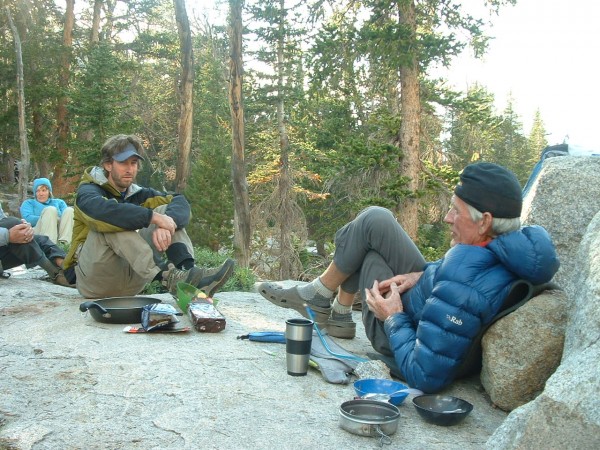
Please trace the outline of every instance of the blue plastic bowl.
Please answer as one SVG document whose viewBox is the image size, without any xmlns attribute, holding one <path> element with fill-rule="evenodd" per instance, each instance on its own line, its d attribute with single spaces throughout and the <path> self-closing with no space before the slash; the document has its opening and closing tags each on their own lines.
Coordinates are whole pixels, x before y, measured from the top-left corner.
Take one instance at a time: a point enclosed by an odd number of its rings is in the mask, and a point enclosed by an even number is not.
<svg viewBox="0 0 600 450">
<path fill-rule="evenodd" d="M 381 394 L 388 395 L 402 389 L 407 389 L 407 386 L 399 382 L 387 379 L 370 378 L 372 379 L 362 379 L 354 382 L 354 388 L 357 395 L 362 398 L 367 397 L 375 400 L 378 398 L 369 396 L 368 394 Z M 390 396 L 388 401 L 392 404 L 396 406 L 400 405 L 409 394 L 406 392 L 402 392 Z"/>
</svg>

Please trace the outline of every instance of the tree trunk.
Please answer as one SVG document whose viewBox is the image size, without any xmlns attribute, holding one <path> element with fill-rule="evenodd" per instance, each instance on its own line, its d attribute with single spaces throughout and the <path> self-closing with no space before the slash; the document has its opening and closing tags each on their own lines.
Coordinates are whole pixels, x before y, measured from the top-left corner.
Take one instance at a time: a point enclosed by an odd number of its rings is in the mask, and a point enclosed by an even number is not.
<svg viewBox="0 0 600 450">
<path fill-rule="evenodd" d="M 232 172 L 234 203 L 234 240 L 235 255 L 239 265 L 245 268 L 249 266 L 251 227 L 248 188 L 246 177 L 245 152 L 245 134 L 242 83 L 243 66 L 242 49 L 242 18 L 243 0 L 230 0 L 230 45 L 229 98 L 232 128 Z"/>
<path fill-rule="evenodd" d="M 104 2 L 105 10 L 105 21 L 103 29 L 103 34 L 104 40 L 109 41 L 113 40 L 114 18 L 114 14 L 117 3 L 117 0 L 107 0 Z"/>
<path fill-rule="evenodd" d="M 403 154 L 400 164 L 400 175 L 409 178 L 408 188 L 412 193 L 417 194 L 419 186 L 420 161 L 419 157 L 420 141 L 420 107 L 419 72 L 417 56 L 414 52 L 408 49 L 407 62 L 401 65 L 400 69 L 401 99 L 401 123 L 399 133 L 399 144 Z M 416 195 L 404 199 L 398 210 L 399 221 L 411 239 L 416 240 L 418 229 L 418 206 Z M 414 0 L 404 0 L 399 2 L 399 23 L 409 34 L 409 40 L 413 43 L 416 39 L 416 16 Z M 415 47 L 407 44 L 406 48 L 410 49 Z"/>
<path fill-rule="evenodd" d="M 192 136 L 193 116 L 193 104 L 192 100 L 193 88 L 193 54 L 190 28 L 184 0 L 174 0 L 175 12 L 180 43 L 181 63 L 181 81 L 179 89 L 180 97 L 180 115 L 178 133 L 178 159 L 176 173 L 176 191 L 182 193 L 186 188 L 190 170 L 190 157 Z"/>
<path fill-rule="evenodd" d="M 101 13 L 103 4 L 103 0 L 94 0 L 94 4 L 92 22 L 90 34 L 90 49 L 92 49 L 98 45 L 100 37 L 100 27 Z M 92 142 L 95 136 L 95 130 L 91 128 L 87 128 L 89 129 L 79 131 L 77 139 L 84 142 Z"/>
<path fill-rule="evenodd" d="M 277 120 L 279 133 L 280 147 L 280 163 L 278 188 L 279 200 L 279 211 L 280 235 L 279 239 L 280 251 L 280 279 L 291 279 L 293 272 L 293 262 L 294 258 L 292 238 L 291 236 L 292 228 L 292 187 L 293 183 L 290 171 L 289 162 L 289 140 L 286 127 L 284 115 L 284 54 L 285 34 L 284 0 L 280 0 L 280 13 L 279 32 L 277 48 L 277 74 L 278 78 L 277 87 L 278 94 L 277 109 Z"/>
<path fill-rule="evenodd" d="M 24 78 L 21 42 L 18 31 L 13 22 L 9 7 L 5 6 L 6 13 L 8 18 L 10 27 L 12 31 L 14 39 L 17 65 L 17 76 L 18 108 L 19 137 L 21 153 L 21 163 L 19 175 L 18 198 L 20 204 L 27 198 L 27 191 L 29 179 L 29 173 L 30 157 L 27 134 L 25 114 Z"/>
<path fill-rule="evenodd" d="M 63 47 L 61 57 L 61 63 L 60 82 L 61 94 L 58 99 L 57 108 L 57 151 L 59 155 L 59 159 L 54 167 L 53 186 L 53 192 L 55 196 L 60 197 L 71 191 L 71 184 L 75 179 L 67 177 L 65 171 L 66 163 L 69 159 L 69 153 L 66 145 L 69 137 L 70 127 L 67 108 L 68 99 L 66 93 L 69 84 L 73 29 L 74 25 L 74 0 L 66 0 L 66 6 L 63 39 Z"/>
<path fill-rule="evenodd" d="M 100 19 L 102 3 L 102 0 L 95 0 L 94 3 L 92 26 L 90 36 L 90 41 L 93 46 L 99 42 L 99 35 Z"/>
<path fill-rule="evenodd" d="M 4 168 L 0 170 L 0 176 L 2 176 L 2 182 L 11 185 L 16 184 L 17 180 L 17 161 L 12 155 L 8 154 L 2 154 L 2 161 Z M 6 174 L 4 177 L 4 172 Z"/>
<path fill-rule="evenodd" d="M 43 126 L 44 118 L 39 101 L 31 101 L 32 133 L 33 150 L 31 152 L 34 166 L 33 171 L 30 170 L 32 177 L 35 177 L 37 172 L 35 166 L 39 167 L 39 176 L 42 177 L 49 178 L 52 168 L 48 156 L 50 152 L 49 146 L 43 142 L 45 138 L 43 131 Z M 32 67 L 32 72 L 34 72 L 38 69 Z"/>
</svg>

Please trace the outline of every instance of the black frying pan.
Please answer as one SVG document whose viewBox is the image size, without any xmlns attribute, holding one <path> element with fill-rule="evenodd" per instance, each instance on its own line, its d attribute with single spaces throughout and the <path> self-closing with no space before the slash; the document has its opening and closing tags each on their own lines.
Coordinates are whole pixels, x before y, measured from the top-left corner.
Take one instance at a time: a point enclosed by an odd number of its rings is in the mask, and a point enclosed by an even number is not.
<svg viewBox="0 0 600 450">
<path fill-rule="evenodd" d="M 141 323 L 141 315 L 144 305 L 161 303 L 161 300 L 149 297 L 136 297 L 114 297 L 85 302 L 80 304 L 79 308 L 81 312 L 89 311 L 91 315 L 96 321 L 104 323 L 127 324 Z"/>
</svg>

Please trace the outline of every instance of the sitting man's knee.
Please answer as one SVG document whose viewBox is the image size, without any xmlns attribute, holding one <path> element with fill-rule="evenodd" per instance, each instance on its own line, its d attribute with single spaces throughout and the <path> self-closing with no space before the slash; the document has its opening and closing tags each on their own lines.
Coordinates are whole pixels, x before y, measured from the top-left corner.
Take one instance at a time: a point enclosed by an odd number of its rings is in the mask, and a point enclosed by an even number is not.
<svg viewBox="0 0 600 450">
<path fill-rule="evenodd" d="M 23 222 L 19 219 L 15 217 L 11 216 L 8 216 L 1 219 L 0 220 L 0 225 L 1 227 L 9 229 L 13 227 L 22 223 Z"/>
<path fill-rule="evenodd" d="M 372 227 L 384 226 L 384 227 L 391 223 L 393 224 L 397 224 L 397 220 L 393 214 L 389 209 L 383 207 L 377 206 L 370 206 L 364 210 L 360 215 L 363 216 L 363 220 L 368 222 Z"/>
</svg>

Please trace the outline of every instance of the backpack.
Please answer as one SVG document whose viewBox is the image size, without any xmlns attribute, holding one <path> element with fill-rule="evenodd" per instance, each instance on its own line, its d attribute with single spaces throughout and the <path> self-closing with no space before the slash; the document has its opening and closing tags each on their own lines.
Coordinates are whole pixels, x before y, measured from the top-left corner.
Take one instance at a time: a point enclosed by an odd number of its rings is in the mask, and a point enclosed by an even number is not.
<svg viewBox="0 0 600 450">
<path fill-rule="evenodd" d="M 482 353 L 481 340 L 487 331 L 495 322 L 516 310 L 532 298 L 549 289 L 561 289 L 555 283 L 549 282 L 541 285 L 533 286 L 530 282 L 521 279 L 514 282 L 499 311 L 492 319 L 489 323 L 482 327 L 478 334 L 474 339 L 462 363 L 456 370 L 456 378 L 461 378 L 471 375 L 480 371 L 482 366 Z"/>
</svg>

